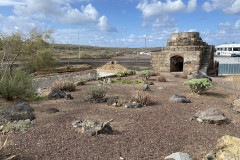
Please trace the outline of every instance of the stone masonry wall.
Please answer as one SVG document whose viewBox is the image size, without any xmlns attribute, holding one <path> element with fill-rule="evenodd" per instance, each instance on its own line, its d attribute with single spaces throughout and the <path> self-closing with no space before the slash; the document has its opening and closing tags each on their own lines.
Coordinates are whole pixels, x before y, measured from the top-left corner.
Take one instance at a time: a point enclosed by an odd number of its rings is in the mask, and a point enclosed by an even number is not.
<svg viewBox="0 0 240 160">
<path fill-rule="evenodd" d="M 36 89 L 41 88 L 39 89 L 50 88 L 54 82 L 58 81 L 62 81 L 66 80 L 69 81 L 76 82 L 82 78 L 85 78 L 89 80 L 93 80 L 97 79 L 97 71 L 93 69 L 91 70 L 76 72 L 67 72 L 59 74 L 45 75 L 47 76 L 36 77 L 33 79 L 34 83 L 33 84 Z"/>
<path fill-rule="evenodd" d="M 167 41 L 167 46 L 163 47 L 161 51 L 153 52 L 152 53 L 151 58 L 153 69 L 156 72 L 170 72 L 170 66 L 171 60 L 170 62 L 171 57 L 175 56 L 179 56 L 183 58 L 183 72 L 189 74 L 190 74 L 197 71 L 201 69 L 206 65 L 208 68 L 208 65 L 212 64 L 213 59 L 211 58 L 213 53 L 209 50 L 209 46 L 207 43 L 203 42 L 198 32 L 185 32 L 181 33 L 174 33 L 171 35 L 171 39 Z"/>
</svg>

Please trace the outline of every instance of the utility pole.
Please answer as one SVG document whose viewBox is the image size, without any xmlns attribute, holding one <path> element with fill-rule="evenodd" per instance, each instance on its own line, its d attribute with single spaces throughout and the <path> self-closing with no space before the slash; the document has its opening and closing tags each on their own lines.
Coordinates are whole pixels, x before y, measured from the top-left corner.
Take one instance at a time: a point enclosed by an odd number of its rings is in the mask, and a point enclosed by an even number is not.
<svg viewBox="0 0 240 160">
<path fill-rule="evenodd" d="M 79 30 L 78 32 L 78 40 L 79 52 L 79 60 L 80 58 L 80 50 L 79 37 Z"/>
<path fill-rule="evenodd" d="M 147 40 L 147 34 L 144 35 L 145 45 L 145 50 L 146 52 Z"/>
</svg>

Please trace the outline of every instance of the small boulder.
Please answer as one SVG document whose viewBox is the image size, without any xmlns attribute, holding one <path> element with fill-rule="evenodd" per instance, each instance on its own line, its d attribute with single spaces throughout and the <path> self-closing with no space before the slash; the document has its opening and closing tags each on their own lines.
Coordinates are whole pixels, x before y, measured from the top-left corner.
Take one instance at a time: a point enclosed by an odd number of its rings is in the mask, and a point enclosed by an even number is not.
<svg viewBox="0 0 240 160">
<path fill-rule="evenodd" d="M 145 86 L 144 84 L 143 91 L 151 91 L 151 90 L 148 84 L 146 84 Z"/>
<path fill-rule="evenodd" d="M 112 119 L 106 122 L 102 122 L 97 120 L 87 120 L 83 121 L 79 120 L 77 121 L 72 124 L 74 128 L 76 128 L 82 133 L 83 133 L 93 136 L 100 134 L 111 134 L 113 131 L 110 125 L 110 121 L 111 122 L 114 120 Z"/>
<path fill-rule="evenodd" d="M 176 94 L 175 94 L 171 97 L 171 101 L 172 101 L 180 103 L 189 103 L 192 101 L 189 100 L 184 96 Z"/>
<path fill-rule="evenodd" d="M 192 77 L 196 79 L 206 78 L 210 80 L 212 83 L 212 78 L 208 76 L 205 72 L 199 70 L 199 71 L 192 74 Z"/>
<path fill-rule="evenodd" d="M 110 97 L 107 101 L 107 105 L 110 106 L 117 106 L 118 101 L 119 97 L 117 96 L 113 97 Z"/>
<path fill-rule="evenodd" d="M 66 95 L 67 94 L 63 91 L 56 90 L 52 90 L 48 95 L 48 99 L 51 100 L 60 99 L 65 97 Z"/>
<path fill-rule="evenodd" d="M 164 158 L 164 159 L 168 159 L 181 160 L 193 160 L 190 156 L 189 154 L 181 152 L 175 152 L 177 153 L 172 153 L 172 154 Z"/>
<path fill-rule="evenodd" d="M 161 87 L 158 87 L 159 90 L 163 90 L 164 88 L 160 86 Z"/>
<path fill-rule="evenodd" d="M 228 123 L 228 120 L 224 115 L 219 109 L 211 108 L 208 109 L 204 111 L 198 111 L 195 115 L 194 117 L 200 122 L 201 119 L 204 123 L 205 122 L 212 124 L 219 124 Z"/>
<path fill-rule="evenodd" d="M 0 117 L 1 121 L 6 122 L 11 122 L 16 121 L 29 119 L 31 120 L 35 119 L 35 115 L 33 113 L 34 109 L 31 106 L 24 102 L 22 102 L 16 105 L 13 105 L 8 107 L 0 113 Z"/>
<path fill-rule="evenodd" d="M 139 103 L 127 103 L 123 106 L 126 108 L 141 108 L 143 106 Z"/>
<path fill-rule="evenodd" d="M 70 95 L 72 94 L 67 94 L 65 98 L 68 100 L 72 100 L 74 98 Z"/>
<path fill-rule="evenodd" d="M 203 160 L 239 160 L 240 158 L 240 139 L 236 137 L 228 136 L 230 135 L 226 135 L 224 136 L 218 140 L 216 147 L 208 154 L 207 154 Z"/>
<path fill-rule="evenodd" d="M 232 104 L 233 108 L 232 109 L 238 113 L 240 113 L 240 99 L 235 99 L 237 100 L 234 100 Z"/>
</svg>

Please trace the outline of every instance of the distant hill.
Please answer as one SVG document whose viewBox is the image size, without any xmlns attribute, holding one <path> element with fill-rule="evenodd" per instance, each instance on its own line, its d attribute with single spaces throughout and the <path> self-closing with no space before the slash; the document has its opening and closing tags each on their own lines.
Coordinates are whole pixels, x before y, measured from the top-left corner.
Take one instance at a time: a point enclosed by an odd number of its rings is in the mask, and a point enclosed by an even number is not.
<svg viewBox="0 0 240 160">
<path fill-rule="evenodd" d="M 79 55 L 81 59 L 87 59 L 110 58 L 117 56 L 120 56 L 132 54 L 136 55 L 140 52 L 149 52 L 153 50 L 159 50 L 160 46 L 159 48 L 128 48 L 108 47 L 102 47 L 92 46 L 82 45 L 64 44 L 52 44 L 53 46 L 55 56 L 60 59 L 72 59 L 79 58 Z"/>
</svg>

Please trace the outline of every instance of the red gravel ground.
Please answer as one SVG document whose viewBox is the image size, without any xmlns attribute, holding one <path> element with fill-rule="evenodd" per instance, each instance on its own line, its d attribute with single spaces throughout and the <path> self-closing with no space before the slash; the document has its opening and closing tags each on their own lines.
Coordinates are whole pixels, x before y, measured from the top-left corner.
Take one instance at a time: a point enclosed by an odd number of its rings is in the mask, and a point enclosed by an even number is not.
<svg viewBox="0 0 240 160">
<path fill-rule="evenodd" d="M 97 81 L 93 81 L 84 86 L 78 86 L 76 91 L 71 93 L 75 100 L 44 100 L 36 102 L 28 102 L 35 110 L 36 117 L 35 124 L 24 132 L 8 133 L 8 143 L 5 149 L 5 153 L 9 153 L 19 155 L 20 159 L 27 160 L 78 160 L 117 160 L 121 157 L 127 160 L 144 160 L 148 159 L 161 160 L 168 155 L 174 152 L 185 152 L 190 154 L 196 160 L 201 159 L 215 146 L 218 139 L 225 135 L 229 135 L 239 137 L 240 115 L 233 112 L 226 103 L 226 99 L 229 95 L 234 93 L 229 82 L 225 82 L 221 77 L 212 79 L 217 84 L 214 90 L 208 91 L 206 95 L 198 96 L 192 95 L 188 87 L 183 85 L 185 79 L 177 78 L 170 74 L 166 74 L 167 82 L 159 82 L 155 81 L 156 76 L 150 79 L 156 84 L 149 87 L 153 90 L 150 93 L 156 104 L 137 109 L 128 109 L 121 107 L 117 107 L 107 106 L 106 103 L 90 104 L 84 102 L 84 91 L 92 85 L 99 83 Z M 72 126 L 72 122 L 77 120 L 94 119 L 104 121 L 109 120 L 113 118 L 115 120 L 110 124 L 115 132 L 111 135 L 104 135 L 90 136 L 80 133 Z M 197 111 L 206 109 L 211 107 L 218 108 L 222 110 L 226 116 L 231 120 L 231 124 L 223 125 L 202 124 L 190 119 Z M 134 95 L 138 88 L 136 84 L 126 84 L 115 83 L 111 84 L 105 84 L 110 87 L 107 97 L 121 95 L 129 98 Z M 190 99 L 192 103 L 183 104 L 171 102 L 170 97 L 175 93 L 184 95 Z M 54 114 L 48 114 L 42 111 L 50 107 L 55 107 L 61 111 Z M 18 102 L 6 102 L 1 100 L 0 105 L 3 106 Z M 140 78 L 136 76 L 125 77 L 125 79 L 135 80 Z M 157 89 L 163 86 L 163 90 Z"/>
</svg>

